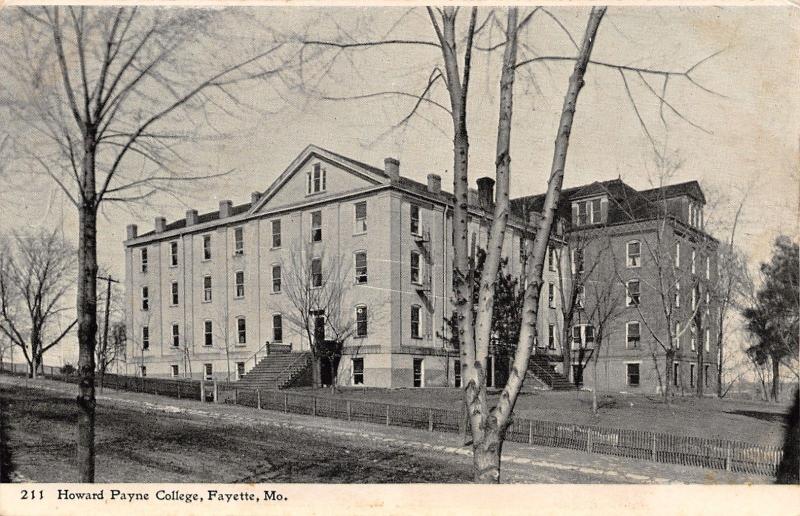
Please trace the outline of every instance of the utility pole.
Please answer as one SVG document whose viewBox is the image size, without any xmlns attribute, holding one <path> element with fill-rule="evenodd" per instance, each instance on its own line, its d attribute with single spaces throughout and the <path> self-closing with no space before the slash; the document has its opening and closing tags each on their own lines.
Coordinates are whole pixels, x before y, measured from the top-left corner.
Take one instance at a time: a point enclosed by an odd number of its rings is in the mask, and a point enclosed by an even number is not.
<svg viewBox="0 0 800 516">
<path fill-rule="evenodd" d="M 107 344 L 108 344 L 109 321 L 111 290 L 111 283 L 121 283 L 117 280 L 113 279 L 110 274 L 106 277 L 98 276 L 97 279 L 107 281 L 107 290 L 105 304 L 104 327 L 103 334 L 102 349 L 104 354 L 108 352 Z M 103 377 L 105 373 L 105 365 L 104 363 L 101 373 L 101 388 L 103 381 Z M 105 361 L 105 356 L 103 358 Z"/>
</svg>

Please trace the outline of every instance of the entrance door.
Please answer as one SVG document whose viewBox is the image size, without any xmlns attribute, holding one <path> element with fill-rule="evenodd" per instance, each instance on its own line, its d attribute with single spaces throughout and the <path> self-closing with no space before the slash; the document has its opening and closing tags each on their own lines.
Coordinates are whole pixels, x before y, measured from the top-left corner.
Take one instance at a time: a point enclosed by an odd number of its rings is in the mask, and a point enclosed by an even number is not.
<svg viewBox="0 0 800 516">
<path fill-rule="evenodd" d="M 422 358 L 413 358 L 413 387 L 424 387 L 424 362 Z"/>
</svg>

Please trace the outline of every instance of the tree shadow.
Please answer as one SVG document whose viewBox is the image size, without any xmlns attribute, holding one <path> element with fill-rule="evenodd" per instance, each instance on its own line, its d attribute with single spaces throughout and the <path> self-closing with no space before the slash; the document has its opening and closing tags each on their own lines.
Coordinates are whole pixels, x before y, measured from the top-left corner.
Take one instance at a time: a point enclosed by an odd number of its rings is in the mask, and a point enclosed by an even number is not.
<svg viewBox="0 0 800 516">
<path fill-rule="evenodd" d="M 727 413 L 741 415 L 769 422 L 784 423 L 786 419 L 786 415 L 782 413 L 769 412 L 752 410 L 732 410 Z"/>
</svg>

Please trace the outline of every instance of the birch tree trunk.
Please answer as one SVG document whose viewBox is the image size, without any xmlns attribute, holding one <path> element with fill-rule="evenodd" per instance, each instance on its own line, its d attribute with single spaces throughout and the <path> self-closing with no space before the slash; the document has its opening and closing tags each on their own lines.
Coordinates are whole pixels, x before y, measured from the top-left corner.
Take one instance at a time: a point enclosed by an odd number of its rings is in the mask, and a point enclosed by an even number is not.
<svg viewBox="0 0 800 516">
<path fill-rule="evenodd" d="M 534 238 L 532 254 L 528 261 L 532 266 L 528 272 L 528 284 L 524 297 L 520 335 L 508 381 L 501 395 L 497 405 L 484 421 L 483 439 L 475 444 L 475 466 L 481 468 L 476 471 L 476 482 L 499 483 L 501 449 L 512 411 L 524 379 L 537 328 L 539 294 L 541 290 L 543 266 L 562 186 L 569 141 L 579 94 L 584 84 L 584 77 L 591 54 L 598 28 L 605 12 L 606 7 L 594 7 L 591 12 L 582 43 L 565 97 L 555 145 L 550 177 L 542 215 Z"/>
</svg>

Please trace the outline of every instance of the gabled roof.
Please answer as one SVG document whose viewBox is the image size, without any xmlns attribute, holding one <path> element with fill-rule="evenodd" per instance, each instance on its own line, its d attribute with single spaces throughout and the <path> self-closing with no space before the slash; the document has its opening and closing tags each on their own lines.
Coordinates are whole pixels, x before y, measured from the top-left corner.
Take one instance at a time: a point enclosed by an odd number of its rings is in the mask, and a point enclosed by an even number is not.
<svg viewBox="0 0 800 516">
<path fill-rule="evenodd" d="M 704 204 L 706 200 L 702 190 L 698 182 L 694 180 L 692 181 L 645 190 L 641 191 L 640 194 L 648 198 L 654 199 L 668 199 L 684 195 L 692 197 Z"/>
<path fill-rule="evenodd" d="M 249 213 L 254 213 L 261 209 L 273 196 L 299 169 L 308 159 L 315 157 L 332 163 L 377 185 L 388 182 L 388 177 L 382 169 L 366 164 L 312 144 L 307 146 L 263 193 L 257 203 L 250 207 Z"/>
</svg>

